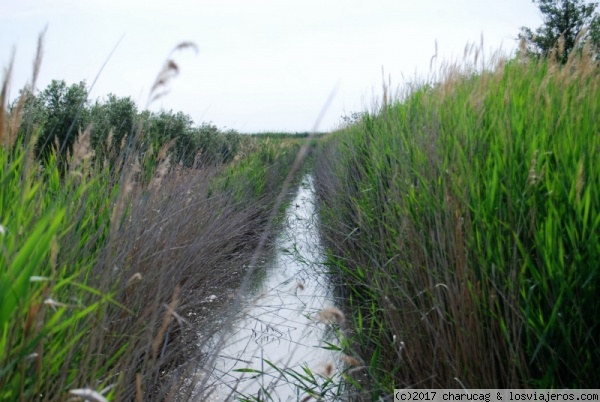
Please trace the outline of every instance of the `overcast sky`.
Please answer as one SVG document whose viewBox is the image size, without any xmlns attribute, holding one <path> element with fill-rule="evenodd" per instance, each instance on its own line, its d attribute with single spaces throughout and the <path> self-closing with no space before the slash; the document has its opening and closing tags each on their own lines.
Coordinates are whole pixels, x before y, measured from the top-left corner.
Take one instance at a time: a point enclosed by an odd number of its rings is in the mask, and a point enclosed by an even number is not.
<svg viewBox="0 0 600 402">
<path fill-rule="evenodd" d="M 84 80 L 90 85 L 113 49 L 117 46 L 91 93 L 92 100 L 113 93 L 119 96 L 131 96 L 142 109 L 146 107 L 149 89 L 170 51 L 181 41 L 192 41 L 198 46 L 198 53 L 188 50 L 173 54 L 181 73 L 170 85 L 170 94 L 150 106 L 155 110 L 162 108 L 186 112 L 198 123 L 204 121 L 243 132 L 272 131 L 310 131 L 333 88 L 338 87 L 336 95 L 319 127 L 321 131 L 330 130 L 339 124 L 341 116 L 368 108 L 375 96 L 381 96 L 382 68 L 394 87 L 416 76 L 427 76 L 437 40 L 439 60 L 460 59 L 467 44 L 480 42 L 482 35 L 486 51 L 502 48 L 507 53 L 516 47 L 515 39 L 521 26 L 538 27 L 542 17 L 530 0 L 183 0 L 163 1 L 137 0 L 0 0 L 0 61 L 5 68 L 15 45 L 16 49 L 12 96 L 30 79 L 38 34 L 47 26 L 43 63 L 37 87 L 42 90 L 53 79 L 61 79 L 70 84 Z"/>
</svg>

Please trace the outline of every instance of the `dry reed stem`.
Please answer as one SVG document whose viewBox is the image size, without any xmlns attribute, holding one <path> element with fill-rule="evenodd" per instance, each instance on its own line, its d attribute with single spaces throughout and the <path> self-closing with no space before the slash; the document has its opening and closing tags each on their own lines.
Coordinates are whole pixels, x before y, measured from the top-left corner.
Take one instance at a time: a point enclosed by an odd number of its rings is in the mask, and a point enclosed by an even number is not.
<svg viewBox="0 0 600 402">
<path fill-rule="evenodd" d="M 110 149 L 112 144 L 112 140 L 114 135 L 114 131 L 112 127 L 110 129 L 105 142 L 105 149 L 107 153 Z"/>
<path fill-rule="evenodd" d="M 33 68 L 32 79 L 30 89 L 32 95 L 35 91 L 43 56 L 43 48 L 45 35 L 47 30 L 47 25 L 39 35 L 37 44 L 36 55 L 33 64 Z"/>
<path fill-rule="evenodd" d="M 35 323 L 37 323 L 37 318 L 41 308 L 41 303 L 32 303 L 30 307 L 27 312 L 26 319 L 23 326 L 23 334 L 24 338 L 27 338 L 31 329 L 32 329 Z"/>
<path fill-rule="evenodd" d="M 10 80 L 12 75 L 12 71 L 14 62 L 15 51 L 13 47 L 13 50 L 10 61 L 8 67 L 4 71 L 4 77 L 1 90 L 0 88 L 0 145 L 5 146 L 8 144 L 5 144 L 7 128 L 6 115 L 6 111 L 8 88 L 10 84 Z"/>
<path fill-rule="evenodd" d="M 533 156 L 528 174 L 528 184 L 530 185 L 534 185 L 536 184 L 538 180 L 537 171 L 537 164 L 538 150 L 536 149 Z"/>
<path fill-rule="evenodd" d="M 91 148 L 91 130 L 92 126 L 88 125 L 82 134 L 81 132 L 78 137 L 76 142 L 73 147 L 73 154 L 71 160 L 70 168 L 70 172 L 74 171 L 87 159 L 88 159 L 94 155 L 94 152 Z"/>
<path fill-rule="evenodd" d="M 173 49 L 172 53 L 173 52 L 190 48 L 196 52 L 197 53 L 198 53 L 198 49 L 197 45 L 193 42 L 189 41 L 185 41 L 180 43 Z"/>
<path fill-rule="evenodd" d="M 193 168 L 197 168 L 201 167 L 202 155 L 203 154 L 201 150 L 199 150 L 196 154 L 194 158 L 193 164 Z"/>
<path fill-rule="evenodd" d="M 576 185 L 576 200 L 578 204 L 581 200 L 581 194 L 584 184 L 585 181 L 584 176 L 584 162 L 583 158 L 579 161 L 578 168 L 577 178 Z"/>
<path fill-rule="evenodd" d="M 26 99 L 29 95 L 27 90 L 24 90 L 19 99 L 16 107 L 11 112 L 10 120 L 8 124 L 8 141 L 7 145 L 10 150 L 13 147 L 16 140 L 19 129 L 20 128 L 23 115 L 23 110 Z"/>
<path fill-rule="evenodd" d="M 165 333 L 172 321 L 174 316 L 173 312 L 175 311 L 178 301 L 179 294 L 181 289 L 181 285 L 177 285 L 174 290 L 171 301 L 168 306 L 163 317 L 163 321 L 161 327 L 158 332 L 153 343 L 152 348 L 152 355 L 154 360 L 156 360 L 159 348 L 164 338 Z"/>
<path fill-rule="evenodd" d="M 36 167 L 41 168 L 40 164 L 36 164 L 35 151 L 35 144 L 37 141 L 37 136 L 35 132 L 30 133 L 29 141 L 27 145 L 26 169 L 24 173 L 24 177 L 28 177 L 31 171 Z"/>
<path fill-rule="evenodd" d="M 179 74 L 179 67 L 175 61 L 171 57 L 172 54 L 177 51 L 190 48 L 197 52 L 198 50 L 197 46 L 192 42 L 180 42 L 171 52 L 157 76 L 154 83 L 151 88 L 147 105 L 149 105 L 169 92 L 167 86 L 171 80 Z"/>
<path fill-rule="evenodd" d="M 141 170 L 137 156 L 133 153 L 127 156 L 122 153 L 123 157 L 127 158 L 125 162 L 126 167 L 124 172 L 122 172 L 121 186 L 112 214 L 110 221 L 110 231 L 109 242 L 111 243 L 115 241 L 119 230 L 120 229 L 118 223 L 123 216 L 129 195 L 133 189 L 134 176 Z M 141 124 L 136 135 L 136 139 L 141 137 Z M 108 248 L 110 249 L 111 245 L 109 244 Z"/>
<path fill-rule="evenodd" d="M 35 87 L 39 73 L 43 54 L 43 45 L 46 29 L 43 30 L 38 37 L 36 55 L 33 64 L 33 68 L 32 81 L 30 85 L 26 85 L 22 92 L 15 109 L 11 111 L 10 122 L 6 121 L 7 101 L 8 103 L 7 95 L 11 77 L 14 62 L 15 50 L 13 49 L 9 66 L 5 71 L 2 87 L 0 91 L 0 146 L 5 146 L 9 149 L 13 147 L 16 140 L 21 123 L 25 101 L 35 91 Z"/>
<path fill-rule="evenodd" d="M 157 157 L 157 161 L 160 162 L 164 160 L 167 156 L 168 152 L 176 143 L 179 137 L 175 137 L 161 147 L 158 153 Z"/>
<path fill-rule="evenodd" d="M 167 174 L 169 170 L 170 166 L 170 157 L 168 157 L 162 161 L 161 161 L 156 171 L 151 180 L 149 188 L 156 191 L 159 189 L 163 179 Z"/>
<path fill-rule="evenodd" d="M 142 377 L 141 373 L 137 373 L 136 376 L 136 402 L 143 402 L 142 382 Z"/>
</svg>

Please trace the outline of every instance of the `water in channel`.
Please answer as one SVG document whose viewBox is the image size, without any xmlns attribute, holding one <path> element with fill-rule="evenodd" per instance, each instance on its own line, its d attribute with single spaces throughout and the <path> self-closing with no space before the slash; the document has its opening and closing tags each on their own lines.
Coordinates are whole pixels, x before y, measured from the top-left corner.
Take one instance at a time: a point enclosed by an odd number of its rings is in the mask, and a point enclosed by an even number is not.
<svg viewBox="0 0 600 402">
<path fill-rule="evenodd" d="M 331 344 L 337 344 L 336 325 L 316 320 L 321 310 L 334 306 L 332 290 L 323 266 L 323 251 L 318 233 L 312 177 L 306 174 L 301 183 L 295 198 L 287 209 L 282 229 L 276 238 L 275 251 L 264 264 L 262 277 L 249 292 L 242 311 L 227 335 L 226 345 L 221 351 L 213 374 L 215 387 L 210 399 L 215 401 L 234 400 L 244 396 L 255 400 L 298 401 L 309 395 L 296 385 L 300 381 L 294 378 L 293 372 L 307 375 L 303 368 L 307 367 L 321 383 L 340 369 L 339 353 L 324 348 Z M 285 372 L 284 377 L 277 369 Z M 267 361 L 278 368 L 273 368 Z"/>
</svg>

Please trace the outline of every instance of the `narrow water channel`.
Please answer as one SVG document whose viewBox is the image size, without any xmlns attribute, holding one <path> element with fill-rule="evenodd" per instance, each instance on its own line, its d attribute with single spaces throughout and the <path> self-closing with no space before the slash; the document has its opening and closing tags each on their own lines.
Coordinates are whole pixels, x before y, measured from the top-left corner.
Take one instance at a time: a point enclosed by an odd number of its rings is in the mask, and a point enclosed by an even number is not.
<svg viewBox="0 0 600 402">
<path fill-rule="evenodd" d="M 254 400 L 298 401 L 308 395 L 296 385 L 292 371 L 306 375 L 305 366 L 322 381 L 318 374 L 328 377 L 341 367 L 337 353 L 323 348 L 329 344 L 337 344 L 335 326 L 316 320 L 321 310 L 334 306 L 332 290 L 323 266 L 323 250 L 318 232 L 313 183 L 311 175 L 305 175 L 294 198 L 287 210 L 282 227 L 275 240 L 276 244 L 275 250 L 260 270 L 262 274 L 249 293 L 243 310 L 227 335 L 226 345 L 221 351 L 213 373 L 215 388 L 210 399 L 215 401 L 234 400 L 245 396 Z M 267 361 L 287 373 L 284 378 L 278 370 L 269 365 Z"/>
</svg>

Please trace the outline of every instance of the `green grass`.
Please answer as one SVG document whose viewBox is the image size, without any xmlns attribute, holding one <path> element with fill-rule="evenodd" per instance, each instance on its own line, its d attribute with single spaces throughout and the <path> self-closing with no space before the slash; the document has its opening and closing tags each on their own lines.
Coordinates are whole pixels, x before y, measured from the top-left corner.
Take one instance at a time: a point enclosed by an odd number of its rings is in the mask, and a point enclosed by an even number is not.
<svg viewBox="0 0 600 402">
<path fill-rule="evenodd" d="M 216 192 L 229 191 L 237 202 L 248 196 L 247 191 L 254 197 L 258 197 L 266 191 L 272 192 L 277 191 L 282 183 L 281 166 L 291 166 L 302 144 L 302 140 L 292 139 L 283 140 L 267 138 L 258 140 L 244 146 L 249 155 L 229 165 L 214 181 L 211 190 Z M 263 205 L 266 210 L 270 210 L 272 205 Z"/>
<path fill-rule="evenodd" d="M 185 400 L 194 389 L 197 379 L 193 374 L 207 362 L 206 341 L 220 326 L 213 314 L 225 305 L 224 292 L 213 305 L 215 311 L 202 312 L 202 300 L 213 293 L 236 289 L 241 279 L 235 273 L 251 260 L 300 145 L 299 141 L 251 140 L 230 165 L 204 166 L 200 169 L 170 165 L 167 158 L 157 165 L 138 152 L 141 146 L 132 139 L 144 138 L 144 124 L 133 134 L 129 153 L 114 154 L 114 164 L 93 158 L 89 133 L 79 136 L 73 147 L 72 156 L 58 161 L 53 151 L 43 163 L 35 159 L 34 143 L 44 128 L 22 120 L 19 100 L 10 112 L 5 111 L 8 74 L 0 99 L 0 400 L 66 400 L 79 390 L 93 391 L 110 400 L 165 400 L 176 396 Z"/>
<path fill-rule="evenodd" d="M 111 216 L 109 212 L 116 188 L 109 185 L 106 171 L 99 172 L 89 181 L 83 180 L 84 171 L 74 169 L 66 179 L 61 179 L 56 160 L 52 157 L 41 172 L 36 161 L 30 158 L 30 148 L 19 141 L 12 148 L 4 147 L 0 149 L 0 180 L 2 184 L 0 210 L 4 232 L 0 241 L 3 251 L 0 263 L 0 333 L 0 399 L 29 400 L 56 381 L 71 382 L 76 376 L 75 366 L 65 371 L 65 359 L 80 363 L 90 363 L 80 342 L 83 336 L 93 330 L 97 317 L 111 303 L 120 309 L 127 310 L 114 300 L 111 288 L 99 293 L 87 280 L 106 238 Z"/>
<path fill-rule="evenodd" d="M 370 366 L 373 396 L 406 386 L 453 388 L 565 387 L 594 388 L 600 385 L 594 369 L 600 362 L 600 279 L 598 261 L 600 257 L 600 116 L 599 68 L 590 59 L 573 59 L 564 67 L 550 61 L 508 60 L 477 74 L 473 65 L 447 67 L 441 83 L 417 85 L 398 101 L 365 115 L 359 122 L 325 138 L 317 161 L 316 174 L 324 232 L 331 251 L 331 270 L 341 276 L 340 290 L 356 313 L 354 347 Z"/>
</svg>

